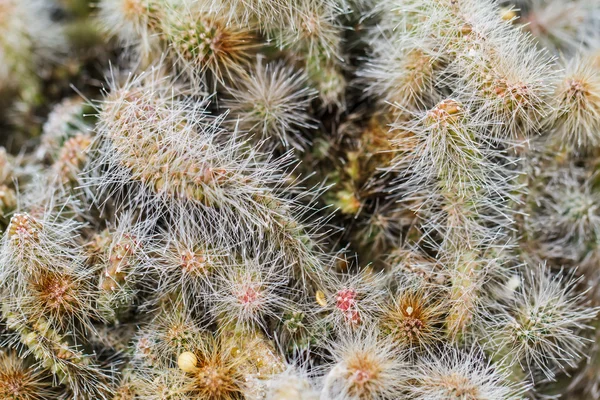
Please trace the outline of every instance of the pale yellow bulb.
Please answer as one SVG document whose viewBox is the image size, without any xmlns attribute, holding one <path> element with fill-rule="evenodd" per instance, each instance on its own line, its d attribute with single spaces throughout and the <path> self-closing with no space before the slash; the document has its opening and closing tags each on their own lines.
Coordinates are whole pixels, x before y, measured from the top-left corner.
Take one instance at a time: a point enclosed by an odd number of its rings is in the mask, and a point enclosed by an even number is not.
<svg viewBox="0 0 600 400">
<path fill-rule="evenodd" d="M 516 18 L 518 17 L 517 11 L 513 8 L 509 7 L 505 7 L 500 9 L 500 13 L 501 17 L 504 21 L 511 21 Z"/>
<path fill-rule="evenodd" d="M 197 361 L 197 357 L 191 352 L 184 352 L 179 355 L 177 362 L 180 369 L 185 372 L 190 373 L 196 370 Z"/>
<path fill-rule="evenodd" d="M 322 291 L 318 290 L 316 293 L 316 301 L 320 306 L 325 307 L 327 306 L 326 296 L 325 295 Z"/>
</svg>

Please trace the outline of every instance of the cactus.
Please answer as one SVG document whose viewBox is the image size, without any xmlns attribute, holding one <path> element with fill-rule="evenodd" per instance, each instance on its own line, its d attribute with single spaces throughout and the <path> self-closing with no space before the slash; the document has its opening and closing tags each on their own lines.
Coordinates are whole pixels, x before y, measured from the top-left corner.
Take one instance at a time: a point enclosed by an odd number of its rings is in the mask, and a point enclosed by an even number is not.
<svg viewBox="0 0 600 400">
<path fill-rule="evenodd" d="M 0 331 L 0 398 L 10 400 L 194 400 L 484 400 L 547 398 L 600 399 L 600 376 L 597 371 L 600 316 L 600 179 L 600 5 L 591 0 L 0 0 Z"/>
</svg>

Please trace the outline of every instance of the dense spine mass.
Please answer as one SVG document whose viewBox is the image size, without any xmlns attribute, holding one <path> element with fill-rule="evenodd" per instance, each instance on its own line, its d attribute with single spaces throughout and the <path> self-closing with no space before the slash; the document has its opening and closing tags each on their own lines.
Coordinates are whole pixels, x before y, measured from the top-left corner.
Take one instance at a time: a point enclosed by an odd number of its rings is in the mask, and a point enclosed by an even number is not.
<svg viewBox="0 0 600 400">
<path fill-rule="evenodd" d="M 0 400 L 512 400 L 534 398 L 600 399 L 599 349 L 600 211 L 600 4 L 593 0 L 0 0 L 0 263 Z"/>
</svg>

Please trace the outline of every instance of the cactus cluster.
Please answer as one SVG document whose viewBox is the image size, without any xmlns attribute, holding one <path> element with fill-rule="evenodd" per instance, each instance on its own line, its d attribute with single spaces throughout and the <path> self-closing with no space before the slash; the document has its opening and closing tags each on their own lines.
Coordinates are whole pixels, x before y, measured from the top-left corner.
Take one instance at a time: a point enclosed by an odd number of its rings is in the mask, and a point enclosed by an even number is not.
<svg viewBox="0 0 600 400">
<path fill-rule="evenodd" d="M 600 1 L 591 0 L 0 0 L 0 400 L 503 400 L 557 398 L 600 400 L 600 255 Z"/>
</svg>

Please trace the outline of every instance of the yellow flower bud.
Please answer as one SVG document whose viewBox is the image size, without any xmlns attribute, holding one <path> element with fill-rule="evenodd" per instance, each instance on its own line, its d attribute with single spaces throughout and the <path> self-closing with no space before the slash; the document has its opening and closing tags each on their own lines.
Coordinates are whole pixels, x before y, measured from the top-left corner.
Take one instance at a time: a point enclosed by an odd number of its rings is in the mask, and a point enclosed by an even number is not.
<svg viewBox="0 0 600 400">
<path fill-rule="evenodd" d="M 320 306 L 325 307 L 327 306 L 327 303 L 326 298 L 324 292 L 320 291 L 317 291 L 315 297 L 316 297 L 316 301 Z"/>
<path fill-rule="evenodd" d="M 184 352 L 179 355 L 177 362 L 180 369 L 185 372 L 190 373 L 196 370 L 197 361 L 197 357 L 191 352 Z"/>
</svg>

